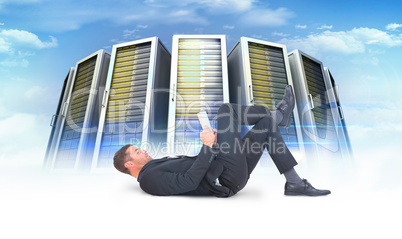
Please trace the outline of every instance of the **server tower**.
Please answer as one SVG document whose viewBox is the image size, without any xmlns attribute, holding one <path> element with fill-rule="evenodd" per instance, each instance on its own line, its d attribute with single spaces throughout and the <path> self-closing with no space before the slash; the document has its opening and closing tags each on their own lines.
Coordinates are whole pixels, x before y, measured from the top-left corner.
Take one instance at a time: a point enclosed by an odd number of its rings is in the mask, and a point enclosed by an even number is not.
<svg viewBox="0 0 402 239">
<path fill-rule="evenodd" d="M 170 90 L 169 107 L 168 134 L 168 151 L 170 155 L 184 154 L 189 155 L 194 155 L 198 154 L 202 145 L 199 135 L 202 129 L 196 114 L 201 110 L 205 110 L 208 114 L 212 127 L 216 128 L 216 115 L 221 103 L 229 103 L 229 96 L 226 48 L 226 37 L 223 35 L 174 35 L 172 46 L 172 61 Z"/>
<path fill-rule="evenodd" d="M 106 87 L 102 102 L 102 108 L 94 155 L 93 159 L 92 170 L 98 171 L 107 170 L 112 168 L 113 157 L 116 151 L 126 144 L 130 144 L 147 150 L 150 155 L 157 157 L 163 152 L 163 146 L 166 152 L 166 143 L 170 73 L 171 56 L 166 48 L 157 37 L 153 37 L 145 39 L 114 45 L 107 80 Z"/>
<path fill-rule="evenodd" d="M 61 113 L 67 117 L 63 117 L 60 126 L 60 131 L 57 140 L 54 155 L 52 159 L 51 168 L 59 170 L 87 170 L 90 168 L 99 118 L 100 110 L 100 96 L 99 91 L 103 93 L 110 59 L 110 54 L 103 50 L 100 50 L 77 62 L 74 74 L 68 94 L 68 98 L 65 104 L 66 113 Z"/>
<path fill-rule="evenodd" d="M 324 67 L 325 75 L 327 84 L 330 85 L 333 94 L 330 100 L 331 109 L 334 116 L 334 122 L 336 127 L 335 127 L 338 137 L 339 141 L 339 145 L 343 159 L 353 159 L 353 154 L 350 140 L 341 104 L 340 102 L 338 88 L 332 75 L 330 71 L 327 67 Z"/>
<path fill-rule="evenodd" d="M 52 161 L 51 157 L 53 156 L 58 137 L 60 133 L 60 129 L 63 117 L 66 117 L 65 112 L 65 107 L 67 103 L 68 94 L 74 73 L 75 69 L 74 67 L 71 67 L 64 81 L 59 100 L 55 114 L 53 115 L 50 123 L 51 131 L 46 151 L 45 156 L 43 167 L 47 169 L 51 167 L 50 166 Z"/>
<path fill-rule="evenodd" d="M 275 110 L 277 105 L 283 97 L 286 85 L 294 85 L 291 74 L 287 54 L 286 46 L 265 41 L 245 37 L 241 37 L 228 55 L 228 60 L 230 95 L 230 102 L 246 105 L 263 105 L 268 106 L 271 110 Z M 301 159 L 304 155 L 304 147 L 301 134 L 299 117 L 297 107 L 295 107 L 291 119 L 291 125 L 288 129 L 280 128 L 283 139 L 296 158 Z"/>
<path fill-rule="evenodd" d="M 296 50 L 289 53 L 289 61 L 294 82 L 296 99 L 304 142 L 306 146 L 306 152 L 312 158 L 318 159 L 318 157 L 339 155 L 339 145 L 334 120 L 334 116 L 330 104 L 330 99 L 332 95 L 331 87 L 326 82 L 322 63 L 316 59 L 299 50 Z"/>
</svg>

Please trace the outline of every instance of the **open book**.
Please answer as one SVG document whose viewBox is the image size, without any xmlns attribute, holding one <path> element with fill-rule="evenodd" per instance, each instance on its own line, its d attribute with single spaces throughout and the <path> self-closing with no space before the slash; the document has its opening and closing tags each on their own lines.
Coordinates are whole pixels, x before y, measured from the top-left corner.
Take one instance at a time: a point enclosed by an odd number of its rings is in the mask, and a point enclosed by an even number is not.
<svg viewBox="0 0 402 239">
<path fill-rule="evenodd" d="M 213 132 L 208 116 L 206 112 L 207 111 L 200 111 L 197 115 L 199 119 L 201 125 L 204 126 L 204 125 L 208 126 L 211 132 Z"/>
</svg>

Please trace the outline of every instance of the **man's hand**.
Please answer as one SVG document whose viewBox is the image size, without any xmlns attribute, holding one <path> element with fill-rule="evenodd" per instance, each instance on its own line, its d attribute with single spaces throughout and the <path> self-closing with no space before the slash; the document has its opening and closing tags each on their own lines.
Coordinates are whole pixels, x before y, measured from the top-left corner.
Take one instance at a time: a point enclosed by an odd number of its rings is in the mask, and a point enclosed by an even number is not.
<svg viewBox="0 0 402 239">
<path fill-rule="evenodd" d="M 203 144 L 208 146 L 212 148 L 215 144 L 217 140 L 217 132 L 215 128 L 212 133 L 208 126 L 204 125 L 203 127 L 203 131 L 200 134 L 200 138 Z"/>
</svg>

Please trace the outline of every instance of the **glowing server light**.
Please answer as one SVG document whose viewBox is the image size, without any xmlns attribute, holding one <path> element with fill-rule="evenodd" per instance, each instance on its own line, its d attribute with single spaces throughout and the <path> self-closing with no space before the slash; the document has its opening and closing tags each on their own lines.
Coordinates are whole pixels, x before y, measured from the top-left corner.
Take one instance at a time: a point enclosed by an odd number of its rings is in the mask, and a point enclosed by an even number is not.
<svg viewBox="0 0 402 239">
<path fill-rule="evenodd" d="M 100 102 L 98 92 L 103 92 L 107 74 L 108 67 L 111 55 L 103 50 L 99 50 L 78 62 L 74 74 L 69 91 L 67 100 L 64 108 L 66 112 L 61 114 L 67 116 L 62 118 L 61 126 L 56 145 L 56 149 L 52 161 L 51 168 L 56 169 L 81 169 L 85 170 L 90 168 L 91 163 L 100 111 Z"/>
<path fill-rule="evenodd" d="M 230 102 L 246 105 L 265 105 L 272 111 L 276 109 L 276 105 L 282 100 L 286 86 L 293 83 L 288 60 L 286 46 L 269 42 L 245 37 L 241 37 L 228 55 L 228 60 L 230 95 Z M 300 127 L 298 110 L 296 106 L 291 117 L 291 125 L 288 129 L 280 128 L 282 136 L 290 150 L 294 152 L 299 152 L 298 159 L 301 159 L 304 153 L 304 149 Z"/>
<path fill-rule="evenodd" d="M 59 100 L 57 107 L 56 112 L 52 117 L 50 124 L 51 128 L 51 131 L 46 151 L 45 156 L 43 167 L 46 168 L 50 168 L 53 154 L 54 154 L 55 146 L 59 137 L 61 124 L 64 117 L 66 117 L 65 113 L 65 108 L 67 104 L 68 95 L 73 77 L 75 69 L 74 67 L 71 67 L 64 81 Z"/>
<path fill-rule="evenodd" d="M 317 159 L 317 156 L 325 156 L 339 155 L 340 151 L 333 113 L 330 104 L 330 99 L 332 92 L 331 86 L 326 82 L 322 63 L 316 59 L 299 50 L 295 50 L 288 54 L 292 74 L 294 81 L 296 101 L 299 112 L 299 116 L 301 123 L 304 142 L 307 144 L 309 156 Z"/>
<path fill-rule="evenodd" d="M 226 37 L 222 35 L 173 35 L 171 79 L 170 89 L 168 131 L 168 137 L 167 141 L 169 154 L 181 154 L 194 155 L 198 154 L 202 145 L 199 134 L 202 130 L 196 114 L 201 110 L 207 111 L 212 127 L 216 128 L 216 115 L 221 104 L 229 102 L 228 74 L 227 69 L 226 44 Z"/>
<path fill-rule="evenodd" d="M 353 159 L 353 154 L 348 132 L 341 104 L 340 102 L 338 88 L 332 75 L 330 71 L 327 67 L 324 67 L 326 83 L 330 86 L 332 90 L 332 94 L 329 96 L 331 109 L 333 114 L 337 133 L 339 141 L 339 145 L 342 155 L 342 159 Z"/>
<path fill-rule="evenodd" d="M 119 44 L 113 46 L 112 55 L 105 91 L 103 98 L 102 108 L 98 132 L 92 166 L 92 170 L 107 170 L 113 167 L 113 157 L 116 151 L 126 144 L 131 144 L 144 149 L 148 149 L 150 155 L 156 157 L 166 145 L 166 133 L 168 113 L 169 81 L 171 56 L 169 52 L 157 37 L 153 37 L 145 39 Z"/>
</svg>

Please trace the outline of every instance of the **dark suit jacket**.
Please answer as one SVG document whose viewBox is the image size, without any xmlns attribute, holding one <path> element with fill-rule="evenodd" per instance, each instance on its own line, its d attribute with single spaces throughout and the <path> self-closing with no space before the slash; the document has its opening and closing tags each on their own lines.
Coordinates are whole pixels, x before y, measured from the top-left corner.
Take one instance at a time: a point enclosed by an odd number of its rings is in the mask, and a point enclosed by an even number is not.
<svg viewBox="0 0 402 239">
<path fill-rule="evenodd" d="M 189 195 L 214 195 L 218 197 L 225 197 L 232 196 L 233 192 L 227 187 L 216 184 L 216 180 L 223 171 L 223 167 L 210 147 L 203 145 L 200 152 L 197 156 L 183 156 L 175 158 L 168 158 L 168 157 L 152 160 L 145 165 L 140 172 L 137 178 L 138 181 L 142 190 L 150 194 L 162 196 L 173 195 L 180 195 L 184 194 Z"/>
</svg>

